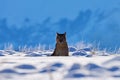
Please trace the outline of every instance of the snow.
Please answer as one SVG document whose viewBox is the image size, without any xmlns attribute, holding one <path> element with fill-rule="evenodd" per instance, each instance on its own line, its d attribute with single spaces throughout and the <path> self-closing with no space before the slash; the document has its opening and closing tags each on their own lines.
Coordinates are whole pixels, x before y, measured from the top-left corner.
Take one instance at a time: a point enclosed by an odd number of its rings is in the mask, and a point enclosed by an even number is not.
<svg viewBox="0 0 120 80">
<path fill-rule="evenodd" d="M 50 54 L 52 54 L 52 51 L 47 50 L 41 51 L 30 51 L 22 52 L 10 50 L 0 50 L 0 80 L 107 80 L 120 80 L 120 55 L 117 55 L 105 53 L 107 55 L 103 55 L 102 51 L 95 52 L 98 54 L 93 54 L 92 50 L 88 48 L 78 50 L 71 47 L 70 49 L 69 56 L 65 57 L 61 56 L 51 57 Z"/>
</svg>

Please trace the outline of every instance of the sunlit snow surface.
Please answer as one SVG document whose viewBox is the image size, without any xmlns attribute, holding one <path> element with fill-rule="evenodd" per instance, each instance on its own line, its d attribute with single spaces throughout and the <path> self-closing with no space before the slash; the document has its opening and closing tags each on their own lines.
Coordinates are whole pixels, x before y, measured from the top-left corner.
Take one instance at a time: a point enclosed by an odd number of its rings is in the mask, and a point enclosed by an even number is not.
<svg viewBox="0 0 120 80">
<path fill-rule="evenodd" d="M 52 51 L 34 51 L 22 52 L 10 50 L 0 50 L 0 80 L 120 80 L 120 56 L 118 55 L 111 55 L 107 53 L 103 52 L 96 51 L 97 54 L 93 54 L 93 53 L 90 49 L 86 49 L 76 50 L 71 48 L 70 52 L 68 57 L 52 57 L 48 55 L 52 54 Z"/>
</svg>

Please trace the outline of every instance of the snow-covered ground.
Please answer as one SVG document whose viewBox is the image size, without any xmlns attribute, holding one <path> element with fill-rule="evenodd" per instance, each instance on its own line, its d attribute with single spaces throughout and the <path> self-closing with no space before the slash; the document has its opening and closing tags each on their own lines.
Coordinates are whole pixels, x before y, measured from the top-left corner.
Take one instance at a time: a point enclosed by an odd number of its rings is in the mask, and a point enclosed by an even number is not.
<svg viewBox="0 0 120 80">
<path fill-rule="evenodd" d="M 111 54 L 113 55 L 107 53 L 103 51 L 92 51 L 92 50 L 88 48 L 77 50 L 74 48 L 70 48 L 69 56 L 67 57 L 52 57 L 48 55 L 52 54 L 52 50 L 50 51 L 32 51 L 22 52 L 10 50 L 0 50 L 0 80 L 120 80 L 120 55 Z"/>
</svg>

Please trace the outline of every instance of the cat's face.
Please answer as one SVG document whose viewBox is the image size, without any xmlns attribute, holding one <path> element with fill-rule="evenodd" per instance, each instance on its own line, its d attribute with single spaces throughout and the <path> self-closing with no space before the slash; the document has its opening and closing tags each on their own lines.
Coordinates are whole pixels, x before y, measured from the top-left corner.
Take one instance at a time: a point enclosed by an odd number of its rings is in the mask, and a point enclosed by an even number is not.
<svg viewBox="0 0 120 80">
<path fill-rule="evenodd" d="M 66 32 L 63 34 L 61 34 L 57 33 L 57 35 L 56 39 L 57 43 L 62 43 L 66 42 Z"/>
</svg>

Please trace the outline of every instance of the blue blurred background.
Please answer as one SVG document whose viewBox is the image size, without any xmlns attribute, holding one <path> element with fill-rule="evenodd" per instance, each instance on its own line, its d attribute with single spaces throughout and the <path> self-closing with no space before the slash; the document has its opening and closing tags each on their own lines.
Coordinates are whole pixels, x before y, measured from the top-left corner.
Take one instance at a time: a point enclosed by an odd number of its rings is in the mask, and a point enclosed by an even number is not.
<svg viewBox="0 0 120 80">
<path fill-rule="evenodd" d="M 0 0 L 0 48 L 1 50 L 6 43 L 11 43 L 16 47 L 26 45 L 31 46 L 29 45 L 34 46 L 38 44 L 45 45 L 50 45 L 54 47 L 55 41 L 56 32 L 63 33 L 63 32 L 67 32 L 67 40 L 69 45 L 72 45 L 77 43 L 78 42 L 83 41 L 87 43 L 93 43 L 97 44 L 100 43 L 100 47 L 101 49 L 105 48 L 110 49 L 119 48 L 120 46 L 120 0 Z"/>
</svg>

